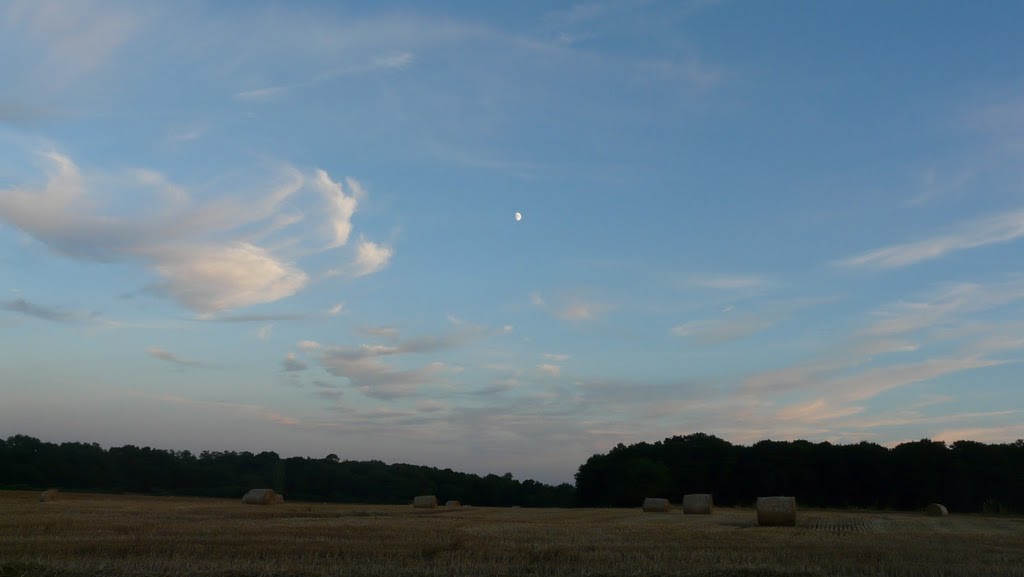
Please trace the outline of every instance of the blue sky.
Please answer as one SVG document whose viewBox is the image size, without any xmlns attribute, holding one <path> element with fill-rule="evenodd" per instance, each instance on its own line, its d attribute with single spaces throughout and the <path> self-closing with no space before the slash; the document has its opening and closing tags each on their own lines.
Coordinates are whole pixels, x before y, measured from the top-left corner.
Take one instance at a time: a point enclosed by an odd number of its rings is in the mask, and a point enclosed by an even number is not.
<svg viewBox="0 0 1024 577">
<path fill-rule="evenodd" d="M 196 450 L 244 450 L 415 463 L 562 483 L 591 455 L 616 445 L 702 431 L 742 444 L 767 438 L 891 444 L 923 438 L 1004 442 L 1024 437 L 1024 258 L 1024 4 L 1016 2 L 595 2 L 591 3 L 47 2 L 13 0 L 0 10 L 0 434 Z"/>
</svg>

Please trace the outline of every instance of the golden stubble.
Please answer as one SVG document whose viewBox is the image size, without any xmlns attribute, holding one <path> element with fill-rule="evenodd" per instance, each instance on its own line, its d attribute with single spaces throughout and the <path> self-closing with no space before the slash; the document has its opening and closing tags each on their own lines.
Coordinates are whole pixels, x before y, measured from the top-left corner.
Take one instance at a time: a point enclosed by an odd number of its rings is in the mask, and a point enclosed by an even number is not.
<svg viewBox="0 0 1024 577">
<path fill-rule="evenodd" d="M 217 577 L 365 575 L 458 576 L 495 575 L 692 575 L 696 576 L 855 575 L 922 576 L 927 575 L 1024 575 L 1024 518 L 969 515 L 931 518 L 915 513 L 800 510 L 796 527 L 757 527 L 754 509 L 715 508 L 713 515 L 684 515 L 680 509 L 652 516 L 636 509 L 535 509 L 474 507 L 418 509 L 407 506 L 350 505 L 291 502 L 265 506 L 244 505 L 238 500 L 166 497 L 114 496 L 62 493 L 60 502 L 39 503 L 37 492 L 0 492 L 0 576 L 92 576 L 192 575 Z"/>
</svg>

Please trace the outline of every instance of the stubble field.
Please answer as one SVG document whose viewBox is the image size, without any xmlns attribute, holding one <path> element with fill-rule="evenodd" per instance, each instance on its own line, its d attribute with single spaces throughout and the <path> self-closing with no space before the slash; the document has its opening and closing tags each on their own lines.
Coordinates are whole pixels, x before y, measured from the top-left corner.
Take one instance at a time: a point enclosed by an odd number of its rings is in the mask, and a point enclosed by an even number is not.
<svg viewBox="0 0 1024 577">
<path fill-rule="evenodd" d="M 930 518 L 919 514 L 800 510 L 796 527 L 758 528 L 753 509 L 716 509 L 712 516 L 683 515 L 680 510 L 660 514 L 631 509 L 535 509 L 464 507 L 457 509 L 416 510 L 406 506 L 318 504 L 291 502 L 270 506 L 246 506 L 236 500 L 63 494 L 59 502 L 38 503 L 38 493 L 0 491 L 0 576 L 81 576 L 194 575 L 215 577 L 356 575 L 463 576 L 492 575 L 691 575 L 695 576 L 856 575 L 916 576 L 999 575 L 1024 576 L 1024 518 L 970 515 Z"/>
</svg>

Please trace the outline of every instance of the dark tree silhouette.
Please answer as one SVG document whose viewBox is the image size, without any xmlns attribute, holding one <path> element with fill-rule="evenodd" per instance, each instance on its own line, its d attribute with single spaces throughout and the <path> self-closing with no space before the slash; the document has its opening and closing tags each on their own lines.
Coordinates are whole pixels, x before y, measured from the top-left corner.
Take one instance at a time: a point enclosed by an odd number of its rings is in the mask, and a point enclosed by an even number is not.
<svg viewBox="0 0 1024 577">
<path fill-rule="evenodd" d="M 645 496 L 667 497 L 677 502 L 686 493 L 713 493 L 716 504 L 750 506 L 758 496 L 782 494 L 796 496 L 802 506 L 905 509 L 919 509 L 930 502 L 944 503 L 954 512 L 1024 512 L 1024 440 L 1009 444 L 988 445 L 968 440 L 951 444 L 926 440 L 901 444 L 891 449 L 867 442 L 850 445 L 796 441 L 786 442 L 763 440 L 749 447 L 734 445 L 713 436 L 700 433 L 675 437 L 651 444 L 618 445 L 607 453 L 591 456 L 575 475 L 578 502 L 585 506 L 638 506 Z"/>
</svg>

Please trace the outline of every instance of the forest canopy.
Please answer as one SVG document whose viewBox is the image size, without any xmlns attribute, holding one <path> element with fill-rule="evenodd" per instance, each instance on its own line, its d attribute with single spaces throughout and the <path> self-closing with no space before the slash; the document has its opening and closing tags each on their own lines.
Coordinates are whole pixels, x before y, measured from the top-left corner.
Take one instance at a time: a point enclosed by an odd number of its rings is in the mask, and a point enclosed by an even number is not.
<svg viewBox="0 0 1024 577">
<path fill-rule="evenodd" d="M 54 444 L 21 434 L 0 440 L 0 487 L 11 489 L 59 488 L 66 490 L 237 498 L 253 487 L 269 487 L 293 500 L 365 503 L 409 503 L 415 495 L 427 494 L 481 506 L 561 507 L 582 506 L 637 507 L 645 497 L 665 497 L 676 503 L 687 493 L 712 493 L 717 506 L 750 506 L 758 496 L 795 495 L 800 506 L 838 508 L 919 509 L 931 502 L 941 502 L 954 512 L 1024 512 L 1024 439 L 1003 445 L 961 440 L 951 444 L 925 439 L 888 448 L 869 442 L 846 445 L 801 441 L 761 441 L 750 446 L 735 445 L 709 434 L 696 433 L 651 443 L 619 444 L 607 453 L 594 455 L 578 468 L 574 484 L 549 485 L 532 480 L 519 481 L 510 474 L 484 476 L 419 465 L 343 460 L 333 453 L 322 458 L 295 457 L 283 458 L 273 452 L 189 452 L 127 446 L 106 448 L 94 443 L 69 442 Z"/>
</svg>

